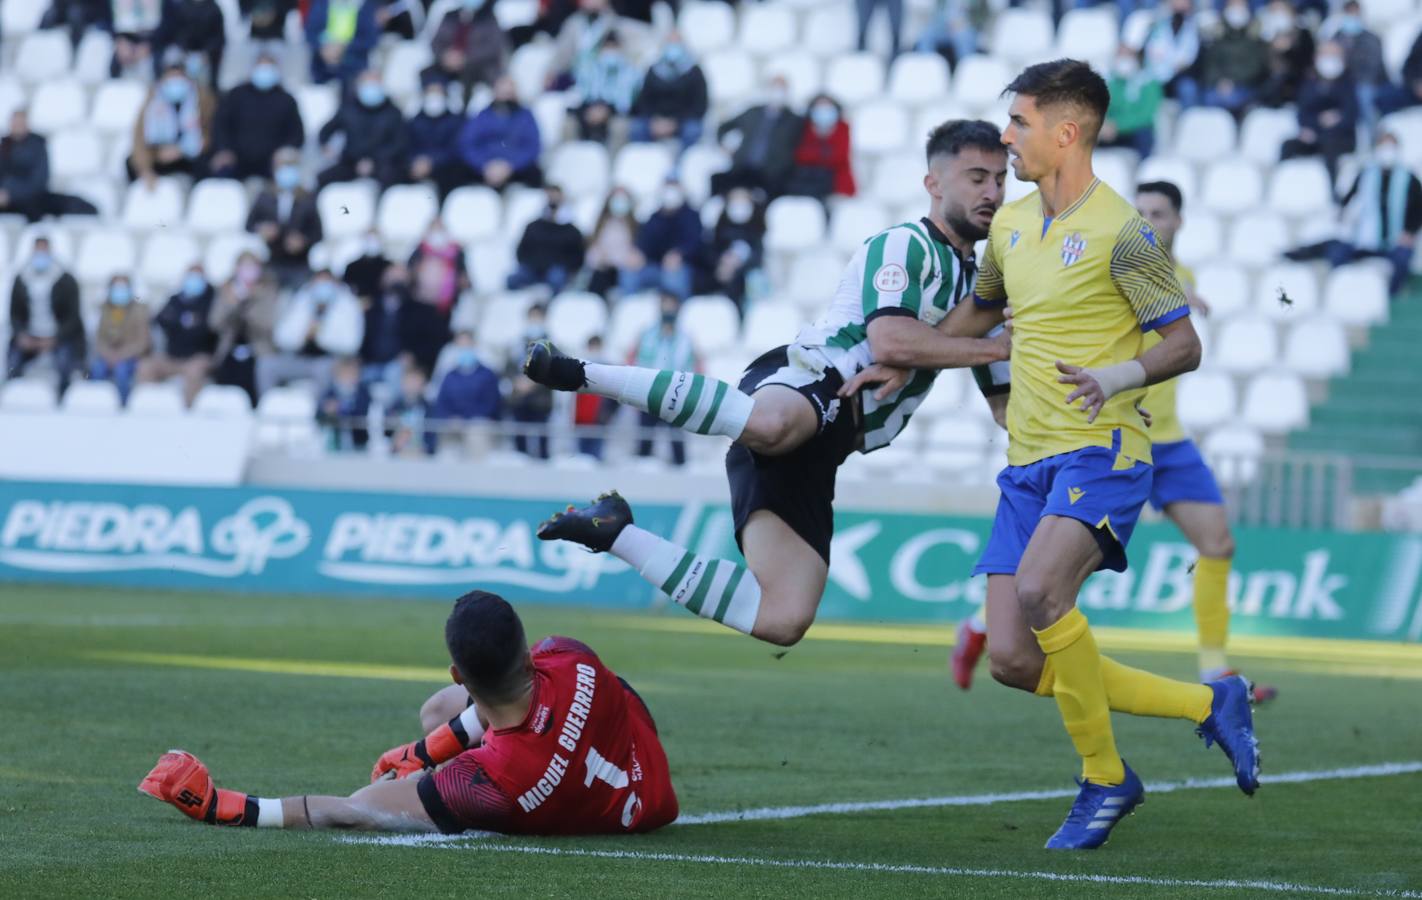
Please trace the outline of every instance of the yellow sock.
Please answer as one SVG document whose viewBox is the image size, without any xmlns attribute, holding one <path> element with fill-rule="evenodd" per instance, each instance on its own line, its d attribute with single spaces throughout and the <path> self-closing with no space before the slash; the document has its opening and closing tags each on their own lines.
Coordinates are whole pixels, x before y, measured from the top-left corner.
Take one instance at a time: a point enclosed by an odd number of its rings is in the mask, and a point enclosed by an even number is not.
<svg viewBox="0 0 1422 900">
<path fill-rule="evenodd" d="M 1043 662 L 1041 674 L 1038 685 L 1034 692 L 1039 696 L 1048 697 L 1054 696 L 1054 687 L 1055 673 L 1051 657 L 1046 657 Z"/>
<path fill-rule="evenodd" d="M 1199 638 L 1199 664 L 1203 679 L 1228 668 L 1225 652 L 1229 625 L 1229 614 L 1227 594 L 1228 577 L 1231 567 L 1231 559 L 1201 557 L 1197 560 L 1194 575 L 1194 610 Z"/>
<path fill-rule="evenodd" d="M 1059 620 L 1046 628 L 1034 633 L 1054 672 L 1053 691 L 1066 729 L 1083 761 L 1083 778 L 1099 784 L 1116 785 L 1124 780 L 1124 766 L 1116 750 L 1110 719 L 1110 710 L 1101 672 L 1101 657 L 1084 615 L 1074 608 Z"/>
<path fill-rule="evenodd" d="M 1176 681 L 1126 666 L 1108 657 L 1101 655 L 1101 672 L 1110 710 L 1134 715 L 1188 719 L 1198 725 L 1210 715 L 1213 692 L 1207 685 Z M 1050 656 L 1044 662 L 1041 678 L 1035 692 L 1038 696 L 1055 696 L 1055 673 Z"/>
</svg>

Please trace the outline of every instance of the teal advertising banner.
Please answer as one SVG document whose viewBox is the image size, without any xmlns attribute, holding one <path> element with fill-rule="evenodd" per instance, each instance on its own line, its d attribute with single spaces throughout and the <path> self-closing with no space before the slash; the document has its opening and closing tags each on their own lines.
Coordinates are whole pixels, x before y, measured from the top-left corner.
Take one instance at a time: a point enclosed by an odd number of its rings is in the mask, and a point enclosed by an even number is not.
<svg viewBox="0 0 1422 900">
<path fill-rule="evenodd" d="M 446 599 L 476 584 L 525 600 L 625 608 L 648 607 L 656 598 L 654 591 L 620 561 L 572 545 L 537 541 L 533 530 L 559 501 L 320 491 L 12 483 L 0 484 L 0 580 L 300 593 L 379 595 Z M 1422 641 L 1422 536 L 1246 529 L 1237 533 L 1238 553 L 1230 584 L 1233 632 L 1241 634 Z M 822 619 L 895 622 L 949 622 L 963 618 L 983 600 L 985 580 L 969 576 L 991 526 L 987 519 L 854 511 L 838 515 L 829 585 L 820 614 Z M 1093 575 L 1079 601 L 1096 625 L 1190 631 L 1192 550 L 1173 527 L 1140 525 L 1130 546 L 1131 571 Z M 637 523 L 708 555 L 736 556 L 729 513 L 723 506 L 637 504 Z"/>
</svg>

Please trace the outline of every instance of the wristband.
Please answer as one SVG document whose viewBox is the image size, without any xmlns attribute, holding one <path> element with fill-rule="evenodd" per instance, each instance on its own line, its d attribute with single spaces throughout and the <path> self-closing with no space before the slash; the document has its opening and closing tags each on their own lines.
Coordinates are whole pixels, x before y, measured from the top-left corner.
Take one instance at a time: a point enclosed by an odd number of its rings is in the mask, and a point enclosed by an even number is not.
<svg viewBox="0 0 1422 900">
<path fill-rule="evenodd" d="M 1138 360 L 1134 359 L 1099 369 L 1091 369 L 1087 370 L 1096 380 L 1107 400 L 1124 391 L 1145 387 L 1146 372 L 1143 366 Z"/>
</svg>

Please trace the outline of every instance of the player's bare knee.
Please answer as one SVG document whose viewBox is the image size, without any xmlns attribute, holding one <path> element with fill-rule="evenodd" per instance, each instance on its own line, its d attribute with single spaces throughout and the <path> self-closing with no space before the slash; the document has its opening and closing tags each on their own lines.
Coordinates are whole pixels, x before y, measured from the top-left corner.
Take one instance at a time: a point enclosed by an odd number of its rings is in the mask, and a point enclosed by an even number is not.
<svg viewBox="0 0 1422 900">
<path fill-rule="evenodd" d="M 740 438 L 741 443 L 757 453 L 772 455 L 782 451 L 783 446 L 788 443 L 793 433 L 794 424 L 792 416 L 782 409 L 764 404 L 757 404 Z"/>
<path fill-rule="evenodd" d="M 793 614 L 769 615 L 764 614 L 776 608 L 775 603 L 768 603 L 763 599 L 761 609 L 763 614 L 758 618 L 753 631 L 753 636 L 760 640 L 779 646 L 788 647 L 794 646 L 803 638 L 813 621 L 813 616 L 807 617 Z"/>
<path fill-rule="evenodd" d="M 1050 590 L 1046 580 L 1038 576 L 1018 572 L 1015 585 L 1017 600 L 1027 622 L 1034 627 L 1042 627 L 1054 619 L 1049 608 L 1052 599 Z M 1045 620 L 1044 624 L 1037 624 Z"/>
<path fill-rule="evenodd" d="M 448 721 L 452 717 L 448 714 L 448 705 L 443 689 L 434 693 L 423 703 L 419 713 L 422 731 L 426 734 Z"/>
<path fill-rule="evenodd" d="M 989 666 L 992 677 L 1003 685 L 1030 692 L 1035 691 L 1041 678 L 1041 661 L 1029 659 L 1024 656 L 1007 654 L 994 655 L 990 653 Z"/>
<path fill-rule="evenodd" d="M 1228 529 L 1224 529 L 1219 532 L 1210 534 L 1201 544 L 1198 549 L 1203 557 L 1214 559 L 1232 559 L 1236 551 L 1235 542 L 1232 534 Z"/>
</svg>

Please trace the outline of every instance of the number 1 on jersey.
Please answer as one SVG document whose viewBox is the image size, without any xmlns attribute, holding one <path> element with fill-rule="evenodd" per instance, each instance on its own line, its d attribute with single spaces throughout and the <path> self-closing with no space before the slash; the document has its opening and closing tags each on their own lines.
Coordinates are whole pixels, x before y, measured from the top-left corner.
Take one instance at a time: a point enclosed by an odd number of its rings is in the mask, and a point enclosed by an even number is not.
<svg viewBox="0 0 1422 900">
<path fill-rule="evenodd" d="M 591 787 L 594 780 L 600 780 L 608 784 L 615 789 L 621 789 L 627 787 L 630 782 L 627 772 L 606 759 L 594 748 L 590 747 L 585 762 L 587 770 L 584 782 L 585 787 Z"/>
</svg>

